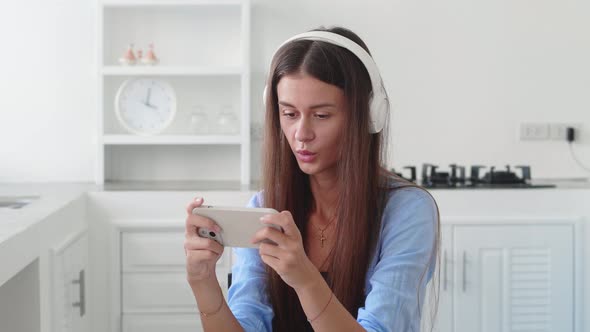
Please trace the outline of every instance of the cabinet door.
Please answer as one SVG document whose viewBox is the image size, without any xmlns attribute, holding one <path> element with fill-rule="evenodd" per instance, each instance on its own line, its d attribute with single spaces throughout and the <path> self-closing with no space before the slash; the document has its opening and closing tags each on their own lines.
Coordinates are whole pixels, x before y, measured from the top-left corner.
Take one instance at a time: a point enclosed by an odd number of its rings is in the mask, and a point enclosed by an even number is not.
<svg viewBox="0 0 590 332">
<path fill-rule="evenodd" d="M 427 287 L 425 299 L 422 309 L 422 331 L 431 331 L 431 327 L 433 327 L 432 331 L 437 332 L 453 332 L 452 302 L 453 286 L 452 235 L 452 226 L 448 225 L 442 225 L 441 230 L 440 259 L 440 264 L 437 265 L 437 269 Z M 438 306 L 435 308 L 435 296 L 437 290 L 438 292 Z"/>
<path fill-rule="evenodd" d="M 455 285 L 453 295 L 455 332 L 491 331 L 573 331 L 573 228 L 567 225 L 468 225 L 454 227 Z"/>
<path fill-rule="evenodd" d="M 88 277 L 87 273 L 88 259 L 88 238 L 86 232 L 81 232 L 71 237 L 58 247 L 53 249 L 52 255 L 54 260 L 53 269 L 54 303 L 52 315 L 53 315 L 53 331 L 60 332 L 84 332 L 89 331 L 89 323 L 86 305 L 87 301 L 86 297 L 87 291 L 86 285 Z"/>
</svg>

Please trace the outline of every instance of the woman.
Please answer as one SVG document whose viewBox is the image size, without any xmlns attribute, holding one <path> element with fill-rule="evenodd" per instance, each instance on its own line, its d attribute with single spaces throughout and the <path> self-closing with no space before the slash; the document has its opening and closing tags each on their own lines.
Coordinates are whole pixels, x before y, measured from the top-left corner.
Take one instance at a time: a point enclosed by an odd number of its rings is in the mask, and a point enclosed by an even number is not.
<svg viewBox="0 0 590 332">
<path fill-rule="evenodd" d="M 196 299 L 205 331 L 395 331 L 419 331 L 424 289 L 433 274 L 438 255 L 439 222 L 437 205 L 427 191 L 384 170 L 385 115 L 382 108 L 387 102 L 382 83 L 367 47 L 359 37 L 348 29 L 338 28 L 317 29 L 322 38 L 306 36 L 290 39 L 280 47 L 273 59 L 265 93 L 266 115 L 265 123 L 263 189 L 250 200 L 249 207 L 270 207 L 283 212 L 265 217 L 263 223 L 281 225 L 284 233 L 267 226 L 253 237 L 253 244 L 267 238 L 277 244 L 261 243 L 258 249 L 234 249 L 238 259 L 233 268 L 233 284 L 229 290 L 228 303 L 224 301 L 215 273 L 215 265 L 224 248 L 214 241 L 196 237 L 196 227 L 214 227 L 213 221 L 190 214 L 192 209 L 203 204 L 203 199 L 199 198 L 187 206 L 187 278 Z"/>
</svg>

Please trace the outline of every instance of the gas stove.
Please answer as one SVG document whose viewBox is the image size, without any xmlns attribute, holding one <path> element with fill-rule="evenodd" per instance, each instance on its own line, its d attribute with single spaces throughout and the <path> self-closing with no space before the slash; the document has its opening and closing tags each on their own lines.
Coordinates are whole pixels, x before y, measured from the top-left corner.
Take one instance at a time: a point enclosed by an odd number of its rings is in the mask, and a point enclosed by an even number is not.
<svg viewBox="0 0 590 332">
<path fill-rule="evenodd" d="M 402 169 L 408 169 L 410 174 L 406 175 L 401 172 L 399 173 L 392 169 L 391 170 L 401 177 L 421 185 L 427 188 L 466 189 L 495 189 L 508 188 L 506 189 L 551 188 L 556 186 L 553 184 L 535 184 L 531 183 L 531 166 L 515 166 L 514 169 L 518 169 L 519 176 L 513 171 L 510 165 L 506 165 L 504 170 L 498 170 L 492 165 L 486 173 L 486 166 L 478 165 L 474 165 L 470 167 L 469 178 L 466 174 L 466 167 L 455 164 L 450 164 L 448 171 L 438 171 L 439 166 L 427 163 L 422 165 L 421 174 L 421 179 L 417 179 L 417 170 L 416 166 L 406 166 Z"/>
</svg>

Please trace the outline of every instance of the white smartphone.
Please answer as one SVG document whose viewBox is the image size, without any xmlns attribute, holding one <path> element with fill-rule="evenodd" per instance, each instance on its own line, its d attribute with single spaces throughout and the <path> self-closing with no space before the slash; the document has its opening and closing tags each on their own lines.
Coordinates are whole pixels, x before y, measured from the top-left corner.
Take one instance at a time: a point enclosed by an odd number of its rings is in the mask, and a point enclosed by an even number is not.
<svg viewBox="0 0 590 332">
<path fill-rule="evenodd" d="M 207 228 L 198 228 L 197 232 L 199 236 L 212 239 L 224 246 L 231 247 L 242 247 L 257 248 L 259 244 L 250 242 L 255 233 L 259 230 L 265 227 L 272 227 L 282 232 L 282 227 L 275 225 L 265 225 L 260 222 L 260 218 L 265 215 L 279 213 L 275 209 L 269 208 L 250 208 L 203 205 L 193 209 L 192 213 L 198 215 L 206 217 L 217 223 L 221 229 L 221 233 Z M 267 239 L 263 242 L 275 243 Z"/>
</svg>

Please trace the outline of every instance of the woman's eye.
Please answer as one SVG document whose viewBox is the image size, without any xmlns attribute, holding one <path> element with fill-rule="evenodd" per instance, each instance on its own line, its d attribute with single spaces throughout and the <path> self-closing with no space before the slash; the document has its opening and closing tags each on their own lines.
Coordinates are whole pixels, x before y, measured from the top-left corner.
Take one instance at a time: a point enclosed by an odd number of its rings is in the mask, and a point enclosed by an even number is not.
<svg viewBox="0 0 590 332">
<path fill-rule="evenodd" d="M 326 119 L 330 116 L 327 114 L 316 114 L 316 117 L 320 119 Z"/>
<path fill-rule="evenodd" d="M 295 113 L 290 111 L 284 111 L 282 112 L 283 116 L 284 116 L 288 118 L 292 118 L 295 117 Z"/>
</svg>

